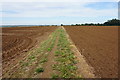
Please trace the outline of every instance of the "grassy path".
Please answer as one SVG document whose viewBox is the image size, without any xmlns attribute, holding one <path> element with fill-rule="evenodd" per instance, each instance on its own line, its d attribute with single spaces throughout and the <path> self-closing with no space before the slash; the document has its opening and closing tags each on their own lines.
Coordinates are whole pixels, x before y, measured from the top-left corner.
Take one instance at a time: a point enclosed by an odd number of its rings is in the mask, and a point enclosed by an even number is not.
<svg viewBox="0 0 120 80">
<path fill-rule="evenodd" d="M 75 54 L 71 51 L 70 45 L 71 45 L 67 37 L 65 30 L 61 27 L 59 30 L 60 35 L 59 33 L 59 39 L 57 45 L 57 51 L 56 49 L 54 56 L 55 54 L 55 59 L 54 59 L 56 63 L 57 64 L 53 64 L 52 66 L 53 70 L 54 70 L 58 73 L 53 73 L 52 78 L 80 78 L 79 72 L 78 74 L 77 71 L 77 65 L 76 67 L 77 62 L 75 58 L 77 58 L 73 55 Z"/>
<path fill-rule="evenodd" d="M 45 69 L 43 73 L 39 76 L 37 77 L 40 78 L 50 78 L 51 76 L 52 71 L 53 72 L 51 65 L 54 64 L 54 59 L 55 55 L 54 57 L 54 52 L 56 49 L 56 44 L 55 44 L 54 48 L 52 50 L 49 54 L 47 58 L 48 61 L 43 65 L 44 69 Z M 55 43 L 57 43 L 57 39 L 56 42 Z"/>
<path fill-rule="evenodd" d="M 55 41 L 51 41 L 55 44 L 54 45 L 52 49 L 49 53 L 47 57 L 47 62 L 43 65 L 44 69 L 44 73 L 43 71 L 42 73 L 35 76 L 35 78 L 51 78 L 52 72 L 53 72 L 52 68 L 52 64 L 54 64 L 55 63 L 54 58 L 55 58 L 54 53 L 57 48 L 57 46 L 59 35 L 59 31 L 58 33 L 59 27 L 56 31 L 56 36 Z"/>
</svg>

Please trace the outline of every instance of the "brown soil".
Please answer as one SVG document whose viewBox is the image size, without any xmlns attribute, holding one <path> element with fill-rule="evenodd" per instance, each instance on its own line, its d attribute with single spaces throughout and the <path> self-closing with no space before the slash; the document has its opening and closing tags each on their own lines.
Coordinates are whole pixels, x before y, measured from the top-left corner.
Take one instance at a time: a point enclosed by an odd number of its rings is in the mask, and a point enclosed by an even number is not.
<svg viewBox="0 0 120 80">
<path fill-rule="evenodd" d="M 71 45 L 70 46 L 72 51 L 76 57 L 77 62 L 78 61 L 76 65 L 78 67 L 77 71 L 79 76 L 80 75 L 82 78 L 97 78 L 97 76 L 95 76 L 94 71 L 94 69 L 90 66 L 88 64 L 85 59 L 83 55 L 81 55 L 81 54 L 75 45 L 73 41 L 72 43 L 72 40 L 68 34 L 67 33 L 64 27 L 61 27 L 65 30 L 66 34 L 66 35 Z"/>
<path fill-rule="evenodd" d="M 118 27 L 116 26 L 65 26 L 66 31 L 67 31 L 75 45 L 76 45 L 78 49 L 85 58 L 88 64 L 92 66 L 93 67 L 95 71 L 95 75 L 103 78 L 114 78 L 118 77 Z"/>
<path fill-rule="evenodd" d="M 39 43 L 40 45 L 40 42 L 46 39 L 50 33 L 54 31 L 57 27 L 49 27 L 45 26 L 47 27 L 12 27 L 2 28 L 2 57 L 3 63 L 2 61 L 3 69 L 3 76 L 4 74 L 5 73 L 16 64 L 18 63 L 18 61 L 25 57 L 27 55 L 26 51 L 27 52 L 32 49 L 38 46 Z"/>
</svg>

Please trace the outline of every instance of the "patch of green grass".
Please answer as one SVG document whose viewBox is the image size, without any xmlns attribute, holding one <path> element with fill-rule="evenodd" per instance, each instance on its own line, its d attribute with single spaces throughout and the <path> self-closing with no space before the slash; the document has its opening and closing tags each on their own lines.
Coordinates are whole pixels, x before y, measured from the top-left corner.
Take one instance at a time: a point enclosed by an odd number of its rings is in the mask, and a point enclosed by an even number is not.
<svg viewBox="0 0 120 80">
<path fill-rule="evenodd" d="M 52 67 L 53 70 L 58 70 L 59 68 L 60 67 L 56 64 L 53 64 Z"/>
<path fill-rule="evenodd" d="M 34 59 L 36 57 L 34 56 L 29 56 L 29 59 Z"/>
<path fill-rule="evenodd" d="M 49 48 L 48 47 L 47 51 L 51 51 L 53 49 Z"/>
<path fill-rule="evenodd" d="M 45 59 L 40 60 L 40 63 L 44 63 L 48 61 L 47 58 L 43 58 Z"/>
<path fill-rule="evenodd" d="M 44 69 L 42 68 L 38 68 L 34 71 L 38 73 L 44 72 Z"/>
<path fill-rule="evenodd" d="M 52 79 L 59 78 L 59 75 L 56 74 L 52 74 L 52 78 L 51 76 Z"/>
<path fill-rule="evenodd" d="M 60 52 L 59 51 L 55 51 L 55 56 L 59 56 L 60 54 Z"/>
</svg>

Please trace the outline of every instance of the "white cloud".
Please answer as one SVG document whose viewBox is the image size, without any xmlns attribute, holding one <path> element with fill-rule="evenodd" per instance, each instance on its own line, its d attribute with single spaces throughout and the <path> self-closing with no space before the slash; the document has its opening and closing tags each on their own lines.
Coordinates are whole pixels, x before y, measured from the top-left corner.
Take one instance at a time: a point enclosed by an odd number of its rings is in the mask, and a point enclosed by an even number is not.
<svg viewBox="0 0 120 80">
<path fill-rule="evenodd" d="M 85 7 L 84 5 L 88 3 L 84 3 L 72 2 L 67 3 L 69 2 L 60 2 L 62 3 L 54 2 L 50 2 L 34 3 L 28 2 L 30 3 L 23 2 L 25 3 L 10 3 L 12 4 L 7 3 L 3 4 L 3 17 L 50 17 L 65 16 L 75 16 L 73 17 L 82 16 L 80 17 L 88 16 L 113 16 L 117 15 L 118 11 L 117 13 L 117 9 L 109 9 L 97 10 Z M 10 11 L 13 12 L 12 14 L 9 13 Z M 15 12 L 15 14 L 13 13 Z"/>
<path fill-rule="evenodd" d="M 27 24 L 27 23 L 31 24 L 35 24 L 40 23 L 40 24 L 44 23 L 43 24 L 51 22 L 50 23 L 52 24 L 57 23 L 55 24 L 59 23 L 63 22 L 61 21 L 71 24 L 69 23 L 73 21 L 66 21 L 59 19 L 61 20 L 57 19 L 56 22 L 54 18 L 59 17 L 75 17 L 79 18 L 84 17 L 93 17 L 95 20 L 95 16 L 98 20 L 100 16 L 101 17 L 105 17 L 108 16 L 108 17 L 110 16 L 117 17 L 118 13 L 118 10 L 116 9 L 105 9 L 97 10 L 92 8 L 86 7 L 84 6 L 89 3 L 91 3 L 86 1 L 88 0 L 83 0 L 87 2 L 65 2 L 65 1 L 65 0 L 64 1 L 64 2 L 14 2 L 9 3 L 9 2 L 2 3 L 2 11 L 1 9 L 0 14 L 2 14 L 2 16 L 0 17 L 4 18 L 4 24 Z M 35 18 L 49 18 L 49 19 L 49 20 L 36 20 Z M 73 23 L 80 22 L 79 20 L 75 20 L 74 18 Z M 28 20 L 27 22 L 27 18 L 33 18 L 35 19 L 33 20 Z M 17 18 L 17 21 L 12 19 L 11 21 L 11 18 Z M 24 18 L 26 20 L 21 20 L 20 18 Z M 51 21 L 50 18 L 52 18 Z M 77 1 L 79 0 L 74 0 Z M 96 0 L 99 1 L 101 0 Z M 89 19 L 90 20 L 93 18 Z M 63 0 L 60 0 L 62 1 L 63 1 Z M 7 20 L 8 19 L 10 20 Z"/>
</svg>

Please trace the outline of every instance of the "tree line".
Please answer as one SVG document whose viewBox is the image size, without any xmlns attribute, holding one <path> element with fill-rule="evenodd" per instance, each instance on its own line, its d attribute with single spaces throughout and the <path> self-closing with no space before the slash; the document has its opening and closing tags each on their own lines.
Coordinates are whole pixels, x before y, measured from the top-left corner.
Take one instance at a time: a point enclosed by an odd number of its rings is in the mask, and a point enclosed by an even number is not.
<svg viewBox="0 0 120 80">
<path fill-rule="evenodd" d="M 100 24 L 101 23 L 93 24 L 95 23 L 91 23 L 79 24 L 71 24 L 71 26 L 120 26 L 120 20 L 116 19 L 111 19 L 113 20 L 109 20 L 105 22 Z M 62 23 L 62 25 L 63 25 L 63 24 Z"/>
</svg>

